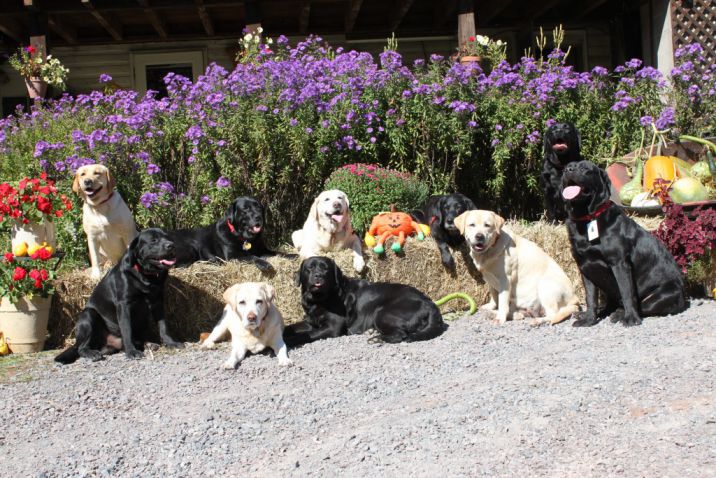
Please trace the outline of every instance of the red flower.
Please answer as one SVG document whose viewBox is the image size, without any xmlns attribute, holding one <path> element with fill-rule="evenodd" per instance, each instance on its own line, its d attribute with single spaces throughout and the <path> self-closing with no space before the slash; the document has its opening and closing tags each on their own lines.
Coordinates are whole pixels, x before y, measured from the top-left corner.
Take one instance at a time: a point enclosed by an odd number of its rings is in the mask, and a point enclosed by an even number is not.
<svg viewBox="0 0 716 478">
<path fill-rule="evenodd" d="M 14 258 L 14 255 L 11 253 L 9 252 L 4 254 L 4 257 L 7 262 L 13 262 Z"/>
<path fill-rule="evenodd" d="M 38 289 L 42 288 L 42 281 L 38 279 L 34 283 L 34 287 Z"/>
<path fill-rule="evenodd" d="M 38 197 L 36 201 L 37 207 L 38 210 L 44 214 L 48 214 L 52 213 L 52 205 L 50 201 L 46 198 L 42 197 Z"/>
<path fill-rule="evenodd" d="M 41 269 L 40 271 L 40 275 L 42 280 L 47 280 L 49 276 L 48 271 L 45 269 Z"/>
<path fill-rule="evenodd" d="M 26 277 L 27 273 L 27 272 L 24 268 L 20 267 L 16 267 L 13 274 L 12 278 L 14 281 L 18 281 L 22 280 Z"/>
<path fill-rule="evenodd" d="M 28 46 L 27 48 L 26 46 L 26 51 L 30 54 L 32 55 L 33 54 L 37 51 L 36 50 L 33 46 Z"/>
<path fill-rule="evenodd" d="M 29 274 L 30 278 L 34 280 L 39 280 L 41 279 L 41 275 L 39 270 L 35 269 L 32 269 Z"/>
<path fill-rule="evenodd" d="M 60 217 L 62 217 L 63 213 L 64 212 L 60 209 L 59 209 L 57 210 L 56 210 L 54 214 L 55 214 L 55 216 L 59 218 Z"/>
<path fill-rule="evenodd" d="M 476 40 L 475 36 L 471 36 L 467 39 L 471 42 L 474 42 Z"/>
<path fill-rule="evenodd" d="M 31 255 L 31 258 L 34 259 L 46 260 L 50 258 L 51 254 L 46 248 L 42 247 L 41 247 Z"/>
<path fill-rule="evenodd" d="M 42 172 L 40 175 L 40 177 L 41 179 L 46 180 L 47 178 L 47 174 L 46 172 Z M 48 184 L 51 184 L 49 181 Z"/>
</svg>

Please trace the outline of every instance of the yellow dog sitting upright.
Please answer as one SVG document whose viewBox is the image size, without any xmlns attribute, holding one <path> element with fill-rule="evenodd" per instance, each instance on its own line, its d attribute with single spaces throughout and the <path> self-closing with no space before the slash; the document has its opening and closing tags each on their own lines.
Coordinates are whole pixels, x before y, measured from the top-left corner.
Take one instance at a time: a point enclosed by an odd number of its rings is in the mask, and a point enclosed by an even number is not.
<svg viewBox="0 0 716 478">
<path fill-rule="evenodd" d="M 130 243 L 137 235 L 137 230 L 131 212 L 115 187 L 115 182 L 109 172 L 108 168 L 100 164 L 84 165 L 77 169 L 72 187 L 74 192 L 83 199 L 83 228 L 87 236 L 91 267 L 91 277 L 98 280 L 101 276 L 101 266 L 106 262 L 116 264 L 122 256 Z"/>
</svg>

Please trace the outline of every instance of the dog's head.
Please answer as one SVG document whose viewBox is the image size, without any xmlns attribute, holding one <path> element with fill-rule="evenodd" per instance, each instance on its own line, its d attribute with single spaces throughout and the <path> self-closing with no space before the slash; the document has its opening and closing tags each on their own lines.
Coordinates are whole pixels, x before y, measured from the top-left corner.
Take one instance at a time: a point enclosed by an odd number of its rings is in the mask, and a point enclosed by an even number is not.
<svg viewBox="0 0 716 478">
<path fill-rule="evenodd" d="M 334 293 L 340 289 L 343 281 L 343 276 L 342 272 L 335 262 L 329 258 L 320 256 L 315 256 L 303 260 L 296 278 L 297 284 L 301 286 L 302 293 L 310 292 L 314 294 L 323 295 Z"/>
<path fill-rule="evenodd" d="M 310 210 L 309 215 L 315 219 L 318 223 L 337 225 L 345 224 L 349 218 L 349 201 L 346 194 L 342 191 L 336 189 L 324 191 L 319 194 L 314 201 Z"/>
<path fill-rule="evenodd" d="M 247 282 L 247 283 L 236 284 L 225 290 L 223 297 L 225 303 L 229 305 L 241 319 L 243 327 L 248 330 L 253 330 L 259 328 L 267 315 L 273 302 L 275 294 L 275 289 L 270 285 L 266 283 Z"/>
<path fill-rule="evenodd" d="M 481 254 L 487 251 L 496 243 L 498 239 L 505 221 L 502 217 L 491 211 L 483 210 L 472 210 L 464 213 L 456 218 L 455 223 L 458 229 L 464 236 L 473 253 Z"/>
<path fill-rule="evenodd" d="M 556 123 L 548 128 L 544 136 L 544 149 L 545 157 L 549 158 L 550 162 L 560 168 L 569 163 L 580 159 L 581 138 L 579 132 L 573 124 L 569 123 Z"/>
<path fill-rule="evenodd" d="M 610 180 L 606 172 L 590 161 L 583 160 L 569 164 L 564 168 L 562 178 L 562 196 L 565 201 L 566 208 L 571 217 L 595 213 L 598 208 L 610 199 Z"/>
<path fill-rule="evenodd" d="M 231 224 L 230 231 L 233 235 L 241 239 L 249 241 L 254 239 L 260 235 L 263 231 L 264 223 L 264 209 L 260 202 L 253 198 L 249 197 L 238 197 L 232 203 L 227 210 L 222 221 L 227 222 Z"/>
<path fill-rule="evenodd" d="M 100 164 L 84 165 L 77 169 L 74 179 L 72 189 L 77 194 L 85 201 L 91 205 L 101 204 L 111 194 L 115 187 L 115 181 L 106 166 Z"/>
<path fill-rule="evenodd" d="M 128 256 L 131 263 L 131 267 L 138 265 L 141 271 L 146 273 L 155 274 L 166 271 L 172 267 L 176 262 L 176 254 L 174 244 L 170 238 L 163 230 L 156 228 L 150 228 L 141 232 L 133 239 L 128 248 Z"/>
<path fill-rule="evenodd" d="M 436 222 L 444 228 L 448 233 L 456 235 L 461 233 L 455 223 L 456 218 L 465 212 L 476 208 L 470 199 L 459 194 L 446 195 L 439 200 L 438 209 L 434 222 L 432 218 L 428 218 L 431 223 Z"/>
</svg>

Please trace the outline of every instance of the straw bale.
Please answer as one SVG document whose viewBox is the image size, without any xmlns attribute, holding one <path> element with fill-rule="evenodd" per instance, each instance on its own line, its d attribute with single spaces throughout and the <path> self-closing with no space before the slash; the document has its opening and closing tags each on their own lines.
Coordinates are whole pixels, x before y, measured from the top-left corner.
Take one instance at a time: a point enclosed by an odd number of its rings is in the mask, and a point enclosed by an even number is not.
<svg viewBox="0 0 716 478">
<path fill-rule="evenodd" d="M 169 327 L 178 340 L 197 341 L 200 333 L 210 331 L 216 323 L 223 305 L 222 296 L 224 290 L 236 282 L 261 281 L 270 283 L 276 290 L 276 303 L 287 324 L 302 320 L 303 312 L 300 301 L 300 290 L 295 284 L 295 277 L 301 263 L 297 255 L 282 255 L 267 258 L 277 272 L 271 276 L 263 274 L 253 264 L 237 261 L 218 264 L 198 263 L 188 268 L 172 270 L 167 284 L 165 304 Z M 441 263 L 439 250 L 431 237 L 422 242 L 409 237 L 402 253 L 396 254 L 388 248 L 386 255 L 378 256 L 367 248 L 364 252 L 367 268 L 360 276 L 372 282 L 398 282 L 414 286 L 434 300 L 453 292 L 463 292 L 472 296 L 479 305 L 486 303 L 489 297 L 488 288 L 475 268 L 466 247 L 453 251 L 457 268 L 452 272 L 446 270 Z M 85 271 L 73 271 L 62 275 L 57 282 L 50 323 L 50 346 L 62 346 L 67 339 L 72 338 L 75 319 L 86 303 L 95 284 Z M 572 259 L 565 226 L 556 226 L 542 222 L 527 224 L 509 221 L 508 225 L 518 234 L 535 242 L 557 261 L 574 283 L 576 292 L 583 298 L 581 281 L 576 265 Z M 327 254 L 334 259 L 345 274 L 352 277 L 358 276 L 352 266 L 352 252 L 346 250 Z M 465 306 L 457 301 L 443 307 L 444 312 L 448 307 L 461 309 Z"/>
</svg>

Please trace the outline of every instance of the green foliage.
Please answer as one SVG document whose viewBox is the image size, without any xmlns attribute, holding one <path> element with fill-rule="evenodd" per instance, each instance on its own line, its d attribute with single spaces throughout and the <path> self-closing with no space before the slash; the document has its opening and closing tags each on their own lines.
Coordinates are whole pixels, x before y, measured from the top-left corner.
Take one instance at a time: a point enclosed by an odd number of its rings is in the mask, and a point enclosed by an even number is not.
<svg viewBox="0 0 716 478">
<path fill-rule="evenodd" d="M 326 181 L 325 190 L 338 189 L 346 193 L 350 201 L 352 224 L 355 231 L 368 231 L 372 218 L 377 214 L 390 210 L 390 205 L 394 204 L 397 210 L 403 212 L 410 212 L 423 206 L 429 194 L 428 186 L 412 175 L 370 164 L 358 164 L 346 165 L 334 171 Z"/>
</svg>

